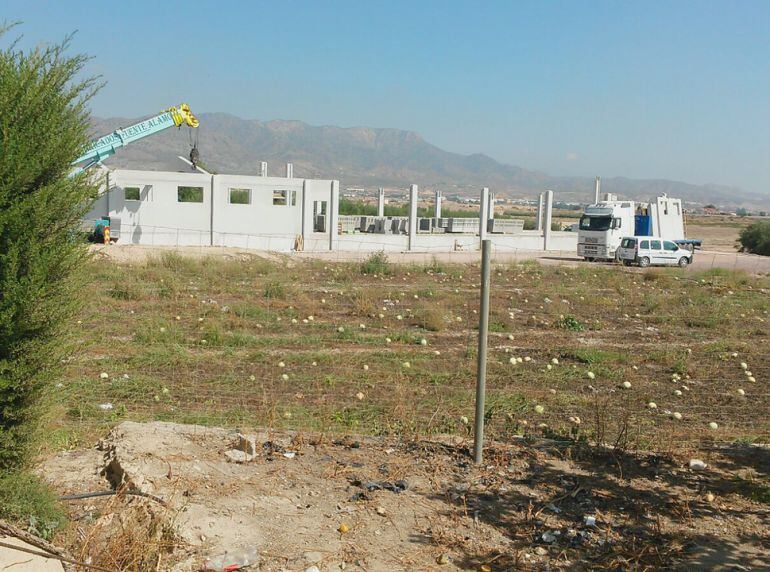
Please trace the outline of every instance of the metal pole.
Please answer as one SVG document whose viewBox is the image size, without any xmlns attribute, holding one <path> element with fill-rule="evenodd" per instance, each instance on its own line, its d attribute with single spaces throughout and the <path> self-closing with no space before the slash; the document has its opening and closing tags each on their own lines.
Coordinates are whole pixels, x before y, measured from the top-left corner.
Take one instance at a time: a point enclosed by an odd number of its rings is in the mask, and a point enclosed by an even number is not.
<svg viewBox="0 0 770 572">
<path fill-rule="evenodd" d="M 482 245 L 481 290 L 478 345 L 477 368 L 476 403 L 475 414 L 474 453 L 474 462 L 479 465 L 482 461 L 485 403 L 485 395 L 489 308 L 490 268 L 491 247 L 492 243 L 491 239 L 484 239 Z"/>
</svg>

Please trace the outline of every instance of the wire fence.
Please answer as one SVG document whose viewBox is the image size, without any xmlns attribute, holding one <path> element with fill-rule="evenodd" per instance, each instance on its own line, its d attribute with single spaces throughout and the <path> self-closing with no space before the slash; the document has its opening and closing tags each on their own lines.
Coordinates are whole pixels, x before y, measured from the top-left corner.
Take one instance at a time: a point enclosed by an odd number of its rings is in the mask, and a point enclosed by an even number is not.
<svg viewBox="0 0 770 572">
<path fill-rule="evenodd" d="M 458 262 L 479 260 L 479 236 L 470 234 L 440 234 L 418 233 L 415 242 L 409 251 L 409 236 L 405 234 L 381 235 L 371 233 L 339 234 L 332 238 L 328 233 L 310 233 L 301 243 L 311 256 L 318 256 L 328 260 L 347 261 L 381 251 L 395 256 L 408 255 L 415 263 L 427 256 L 451 257 Z M 141 224 L 127 227 L 132 229 L 128 236 L 121 239 L 123 245 L 185 249 L 198 248 L 203 255 L 212 248 L 242 248 L 247 250 L 297 253 L 298 233 L 265 233 L 257 230 L 253 233 L 233 232 L 200 228 Z M 572 243 L 578 237 L 570 232 L 551 232 L 552 241 L 557 246 L 565 242 L 570 244 L 569 248 L 543 247 L 544 237 L 535 231 L 524 231 L 518 234 L 504 235 L 488 234 L 493 241 L 492 252 L 494 260 L 515 262 L 533 259 L 559 264 L 573 264 L 581 262 Z M 756 274 L 770 274 L 770 257 L 734 252 L 699 250 L 694 253 L 692 269 L 699 270 L 719 268 Z M 86 220 L 84 224 L 91 226 L 97 220 Z"/>
<path fill-rule="evenodd" d="M 438 433 L 471 436 L 476 360 L 479 275 L 474 265 L 383 266 L 382 272 L 362 273 L 361 265 L 312 261 L 293 266 L 275 262 L 210 259 L 192 261 L 174 257 L 138 267 L 100 266 L 99 287 L 80 325 L 83 350 L 74 354 L 52 399 L 59 405 L 61 432 L 99 433 L 122 419 L 159 420 L 237 427 L 262 426 L 337 433 L 392 434 L 408 437 Z M 488 434 L 493 440 L 543 434 L 661 451 L 706 448 L 739 441 L 768 442 L 770 408 L 767 280 L 680 272 L 640 273 L 602 265 L 571 268 L 497 263 L 492 273 L 487 416 Z"/>
</svg>

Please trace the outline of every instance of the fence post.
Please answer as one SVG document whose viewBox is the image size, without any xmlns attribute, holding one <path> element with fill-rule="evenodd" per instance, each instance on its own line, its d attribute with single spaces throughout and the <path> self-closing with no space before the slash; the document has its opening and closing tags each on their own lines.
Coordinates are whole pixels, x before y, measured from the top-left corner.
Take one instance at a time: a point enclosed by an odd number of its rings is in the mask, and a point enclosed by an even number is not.
<svg viewBox="0 0 770 572">
<path fill-rule="evenodd" d="M 478 348 L 477 365 L 477 374 L 474 439 L 474 460 L 477 465 L 482 462 L 485 403 L 486 369 L 487 355 L 489 304 L 490 276 L 491 239 L 484 239 L 482 244 L 481 289 Z"/>
</svg>

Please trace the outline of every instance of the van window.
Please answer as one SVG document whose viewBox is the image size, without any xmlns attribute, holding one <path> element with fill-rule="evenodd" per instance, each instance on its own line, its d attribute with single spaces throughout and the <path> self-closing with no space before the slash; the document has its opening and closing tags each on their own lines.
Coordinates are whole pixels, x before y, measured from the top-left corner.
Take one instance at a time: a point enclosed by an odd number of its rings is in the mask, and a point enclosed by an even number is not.
<svg viewBox="0 0 770 572">
<path fill-rule="evenodd" d="M 661 248 L 661 241 L 657 240 L 652 240 L 651 243 L 651 247 L 649 247 L 653 250 L 660 250 Z"/>
<path fill-rule="evenodd" d="M 649 249 L 649 241 L 647 240 L 642 240 L 640 244 L 640 249 Z"/>
<path fill-rule="evenodd" d="M 621 243 L 621 247 L 626 248 L 632 248 L 636 245 L 636 240 L 633 238 L 624 238 Z"/>
<path fill-rule="evenodd" d="M 674 251 L 678 250 L 678 248 L 676 244 L 672 242 L 668 241 L 664 241 L 664 250 L 669 251 Z"/>
</svg>

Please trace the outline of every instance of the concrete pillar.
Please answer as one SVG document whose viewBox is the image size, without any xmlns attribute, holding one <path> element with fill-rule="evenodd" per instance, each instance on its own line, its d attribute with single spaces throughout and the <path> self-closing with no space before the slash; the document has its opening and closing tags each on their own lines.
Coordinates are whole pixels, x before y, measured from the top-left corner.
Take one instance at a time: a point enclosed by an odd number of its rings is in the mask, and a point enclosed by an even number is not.
<svg viewBox="0 0 770 572">
<path fill-rule="evenodd" d="M 260 161 L 260 166 L 258 176 L 262 177 L 266 177 L 268 176 L 267 171 L 268 173 L 268 165 L 266 161 L 262 161 L 261 163 Z"/>
<path fill-rule="evenodd" d="M 301 231 L 303 238 L 308 241 L 313 230 L 313 216 L 312 207 L 310 199 L 310 195 L 307 181 L 305 180 L 303 183 L 301 205 L 302 218 Z"/>
<path fill-rule="evenodd" d="M 435 190 L 435 207 L 434 218 L 441 218 L 442 200 L 442 195 L 440 190 Z"/>
<path fill-rule="evenodd" d="M 545 193 L 545 202 L 543 226 L 544 246 L 544 250 L 549 250 L 550 245 L 552 216 L 553 190 L 547 190 Z"/>
<path fill-rule="evenodd" d="M 480 248 L 487 236 L 489 205 L 490 192 L 488 188 L 484 187 L 481 191 L 480 200 L 479 225 Z"/>
<path fill-rule="evenodd" d="M 287 161 L 286 166 L 286 178 L 293 178 L 293 163 Z"/>
<path fill-rule="evenodd" d="M 544 198 L 543 193 L 540 193 L 538 199 L 537 211 L 536 215 L 535 230 L 542 231 L 543 227 L 542 223 L 543 217 L 543 208 Z"/>
<path fill-rule="evenodd" d="M 214 198 L 215 180 L 215 175 L 211 175 L 210 190 L 210 246 L 214 246 L 214 210 L 215 202 Z"/>
<path fill-rule="evenodd" d="M 599 203 L 600 199 L 600 188 L 601 186 L 600 177 L 596 175 L 595 182 L 594 204 L 595 204 Z"/>
<path fill-rule="evenodd" d="M 327 209 L 327 217 L 329 228 L 328 227 L 330 238 L 329 249 L 333 251 L 338 248 L 339 234 L 338 235 L 339 215 L 339 181 L 331 181 L 331 186 L 329 202 Z"/>
<path fill-rule="evenodd" d="M 408 234 L 408 250 L 412 250 L 416 246 L 417 224 L 417 214 L 418 192 L 418 185 L 410 185 L 409 200 L 410 198 L 409 209 Z"/>
<path fill-rule="evenodd" d="M 488 220 L 493 220 L 494 218 L 494 212 L 496 199 L 494 193 L 490 193 L 489 197 L 488 216 L 487 215 Z"/>
<path fill-rule="evenodd" d="M 377 211 L 377 217 L 384 217 L 385 193 L 383 188 L 378 188 Z"/>
</svg>

